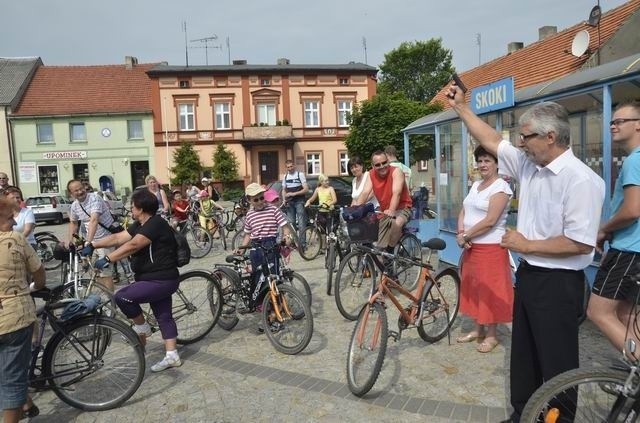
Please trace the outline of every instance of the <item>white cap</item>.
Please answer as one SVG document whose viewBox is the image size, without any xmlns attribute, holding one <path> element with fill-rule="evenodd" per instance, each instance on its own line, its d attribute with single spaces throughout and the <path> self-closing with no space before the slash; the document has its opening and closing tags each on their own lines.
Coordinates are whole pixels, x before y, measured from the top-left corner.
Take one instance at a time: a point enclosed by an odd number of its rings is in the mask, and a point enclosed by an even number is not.
<svg viewBox="0 0 640 423">
<path fill-rule="evenodd" d="M 204 176 L 201 180 L 201 182 L 209 182 L 209 179 L 205 177 Z"/>
</svg>

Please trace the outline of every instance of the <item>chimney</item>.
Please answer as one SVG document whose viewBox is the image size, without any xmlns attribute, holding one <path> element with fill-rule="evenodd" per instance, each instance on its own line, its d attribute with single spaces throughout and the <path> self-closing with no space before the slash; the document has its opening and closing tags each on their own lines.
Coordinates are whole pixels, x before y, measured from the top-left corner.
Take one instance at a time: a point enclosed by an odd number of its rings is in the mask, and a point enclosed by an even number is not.
<svg viewBox="0 0 640 423">
<path fill-rule="evenodd" d="M 125 68 L 127 69 L 131 69 L 138 64 L 138 60 L 136 57 L 132 56 L 125 56 Z"/>
<path fill-rule="evenodd" d="M 508 53 L 506 54 L 510 54 L 515 52 L 523 48 L 524 47 L 524 43 L 522 42 L 510 42 L 507 47 L 508 47 Z"/>
<path fill-rule="evenodd" d="M 290 64 L 290 60 L 286 58 L 278 58 L 277 61 L 277 65 L 288 65 Z"/>
<path fill-rule="evenodd" d="M 247 64 L 247 60 L 234 60 L 232 61 L 233 65 L 245 65 Z"/>
<path fill-rule="evenodd" d="M 539 28 L 538 33 L 539 31 L 539 41 L 541 41 L 553 35 L 557 34 L 557 27 L 555 26 L 544 26 Z"/>
</svg>

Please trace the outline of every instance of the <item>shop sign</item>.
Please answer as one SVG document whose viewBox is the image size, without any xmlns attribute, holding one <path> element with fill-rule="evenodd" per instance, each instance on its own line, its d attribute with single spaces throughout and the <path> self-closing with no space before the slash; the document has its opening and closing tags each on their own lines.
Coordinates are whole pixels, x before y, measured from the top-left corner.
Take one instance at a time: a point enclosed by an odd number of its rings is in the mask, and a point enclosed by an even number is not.
<svg viewBox="0 0 640 423">
<path fill-rule="evenodd" d="M 47 160 L 66 159 L 87 159 L 87 151 L 61 151 L 59 152 L 51 152 L 43 153 L 43 159 Z"/>
<path fill-rule="evenodd" d="M 514 81 L 512 76 L 471 90 L 471 107 L 475 114 L 481 114 L 497 110 L 508 108 L 514 106 Z"/>
</svg>

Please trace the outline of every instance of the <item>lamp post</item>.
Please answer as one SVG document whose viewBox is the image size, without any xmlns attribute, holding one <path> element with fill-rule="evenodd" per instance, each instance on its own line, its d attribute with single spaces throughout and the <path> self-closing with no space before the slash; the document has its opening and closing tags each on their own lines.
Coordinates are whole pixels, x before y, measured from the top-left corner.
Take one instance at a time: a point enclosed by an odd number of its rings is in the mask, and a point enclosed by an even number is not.
<svg viewBox="0 0 640 423">
<path fill-rule="evenodd" d="M 169 140 L 167 127 L 166 116 L 166 97 L 163 97 L 163 118 L 164 136 L 166 155 L 166 162 L 167 174 L 169 190 L 171 190 L 170 168 L 169 163 Z"/>
</svg>

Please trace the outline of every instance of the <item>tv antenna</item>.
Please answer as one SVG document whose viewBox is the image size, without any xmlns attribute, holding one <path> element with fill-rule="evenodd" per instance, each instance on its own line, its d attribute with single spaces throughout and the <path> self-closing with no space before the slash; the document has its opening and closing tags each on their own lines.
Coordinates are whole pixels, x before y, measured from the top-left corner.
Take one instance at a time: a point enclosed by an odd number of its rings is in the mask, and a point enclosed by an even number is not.
<svg viewBox="0 0 640 423">
<path fill-rule="evenodd" d="M 362 45 L 364 52 L 364 56 L 365 64 L 368 64 L 367 51 L 367 42 L 366 37 L 363 36 L 362 39 Z"/>
<path fill-rule="evenodd" d="M 206 65 L 208 65 L 208 50 L 209 48 L 213 48 L 222 49 L 222 45 L 214 45 L 210 46 L 209 43 L 214 41 L 218 39 L 217 35 L 213 35 L 209 37 L 208 37 L 190 40 L 190 42 L 195 43 L 197 42 L 204 43 L 204 46 L 196 47 L 191 47 L 194 48 L 204 48 L 205 50 Z"/>
</svg>

